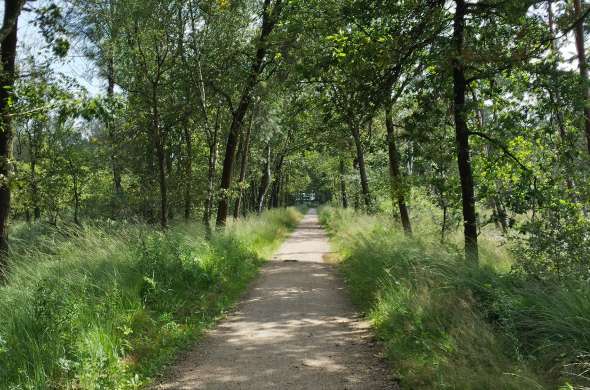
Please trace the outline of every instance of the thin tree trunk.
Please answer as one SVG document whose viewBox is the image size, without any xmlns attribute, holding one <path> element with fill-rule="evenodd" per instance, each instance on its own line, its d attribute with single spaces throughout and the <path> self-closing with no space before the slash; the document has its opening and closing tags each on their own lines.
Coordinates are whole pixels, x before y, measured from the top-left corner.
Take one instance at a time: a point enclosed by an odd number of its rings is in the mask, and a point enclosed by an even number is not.
<svg viewBox="0 0 590 390">
<path fill-rule="evenodd" d="M 282 6 L 282 0 L 276 0 L 272 9 L 272 16 L 271 13 L 271 0 L 264 0 L 261 31 L 255 58 L 251 70 L 250 75 L 247 81 L 239 103 L 232 115 L 232 120 L 226 146 L 220 187 L 222 193 L 220 197 L 216 221 L 216 225 L 220 227 L 224 226 L 227 219 L 229 204 L 229 191 L 231 186 L 233 169 L 237 142 L 241 131 L 244 118 L 252 100 L 252 95 L 255 87 L 258 82 L 258 78 L 263 69 L 267 48 L 266 42 L 275 25 Z"/>
<path fill-rule="evenodd" d="M 266 148 L 266 160 L 264 165 L 262 174 L 261 181 L 258 193 L 257 208 L 257 212 L 259 213 L 263 212 L 265 199 L 267 194 L 271 179 L 271 147 L 269 142 Z"/>
<path fill-rule="evenodd" d="M 341 199 L 342 207 L 344 208 L 348 208 L 348 199 L 346 186 L 345 171 L 345 163 L 343 158 L 340 158 L 339 167 L 339 175 L 340 185 Z"/>
<path fill-rule="evenodd" d="M 193 205 L 192 194 L 192 136 L 187 123 L 185 123 L 184 128 L 184 134 L 186 149 L 185 177 L 184 216 L 185 221 L 190 220 Z"/>
<path fill-rule="evenodd" d="M 388 147 L 390 180 L 392 200 L 394 204 L 397 203 L 404 232 L 408 235 L 412 235 L 412 230 L 408 210 L 405 199 L 405 187 L 404 180 L 401 174 L 399 164 L 399 156 L 396 143 L 393 121 L 391 115 L 391 106 L 388 105 L 385 111 Z"/>
<path fill-rule="evenodd" d="M 0 243 L 0 279 L 3 275 L 6 262 L 6 252 L 8 248 L 8 237 L 7 228 L 11 197 L 9 180 L 11 169 L 13 128 L 10 103 L 12 97 L 15 78 L 15 66 L 17 42 L 18 18 L 24 4 L 24 0 L 4 0 L 4 16 L 2 29 L 5 34 L 0 44 L 0 60 L 2 67 L 0 71 L 0 159 L 3 159 L 0 163 Z"/>
<path fill-rule="evenodd" d="M 290 179 L 289 171 L 288 168 L 285 172 L 282 186 L 281 191 L 281 204 L 285 207 L 290 206 L 291 204 L 291 200 L 289 196 L 288 195 L 288 191 Z"/>
<path fill-rule="evenodd" d="M 443 218 L 441 230 L 441 243 L 444 243 L 446 234 L 447 226 L 448 212 L 448 208 L 445 204 L 443 207 Z"/>
<path fill-rule="evenodd" d="M 360 176 L 362 194 L 363 198 L 367 211 L 372 212 L 372 201 L 370 192 L 369 188 L 368 177 L 364 157 L 364 153 L 358 127 L 354 124 L 351 123 L 350 126 L 356 149 L 358 167 Z"/>
<path fill-rule="evenodd" d="M 117 159 L 117 152 L 116 154 L 117 142 L 115 132 L 114 124 L 112 119 L 108 119 L 107 126 L 111 152 L 111 160 L 113 179 L 113 187 L 115 195 L 119 195 L 122 193 L 121 174 Z M 115 74 L 114 65 L 114 59 L 110 55 L 107 61 L 107 96 L 110 102 L 114 101 Z"/>
<path fill-rule="evenodd" d="M 244 216 L 249 211 L 251 212 L 256 210 L 257 209 L 258 187 L 258 183 L 256 179 L 252 178 L 250 182 L 250 186 L 249 190 L 247 207 L 244 211 Z"/>
<path fill-rule="evenodd" d="M 284 194 L 284 190 L 286 178 L 284 174 L 282 172 L 281 175 L 281 179 L 279 184 L 278 195 L 278 207 L 283 208 L 281 207 L 285 207 Z"/>
<path fill-rule="evenodd" d="M 503 234 L 506 234 L 508 230 L 509 225 L 508 224 L 508 218 L 507 213 L 502 203 L 495 197 L 494 196 L 493 203 L 494 209 L 497 216 L 497 220 L 499 223 L 502 230 Z"/>
<path fill-rule="evenodd" d="M 73 189 L 74 191 L 74 222 L 78 225 L 80 225 L 79 213 L 80 205 L 80 196 L 79 191 L 78 178 L 76 174 L 72 175 L 74 187 Z"/>
<path fill-rule="evenodd" d="M 30 184 L 30 195 L 31 205 L 33 209 L 34 221 L 37 222 L 40 220 L 40 216 L 41 212 L 39 205 L 39 195 L 37 178 L 36 171 L 37 160 L 38 142 L 37 123 L 35 122 L 32 129 L 28 133 L 29 150 L 30 160 L 30 169 L 29 173 L 30 179 L 29 186 Z M 30 217 L 27 210 L 28 217 Z"/>
<path fill-rule="evenodd" d="M 235 202 L 233 218 L 239 218 L 241 210 L 241 206 L 243 195 L 243 188 L 247 171 L 247 167 L 249 155 L 249 149 L 251 134 L 254 118 L 254 114 L 252 114 L 250 118 L 250 122 L 242 141 L 243 145 L 241 157 L 239 179 L 239 188 L 238 195 Z"/>
<path fill-rule="evenodd" d="M 118 160 L 116 149 L 117 147 L 117 138 L 115 132 L 115 127 L 112 119 L 109 119 L 106 124 L 110 143 L 110 154 L 113 179 L 113 186 L 114 194 L 117 196 L 122 193 L 121 176 L 121 170 L 117 160 Z M 111 104 L 114 103 L 115 75 L 115 62 L 112 44 L 107 47 L 106 58 L 107 97 Z M 109 10 L 109 17 L 114 18 L 114 7 L 113 0 L 108 0 Z M 110 27 L 110 37 L 111 41 L 114 41 L 112 24 Z"/>
<path fill-rule="evenodd" d="M 161 128 L 156 90 L 156 86 L 152 86 L 152 118 L 153 134 L 157 155 L 159 176 L 160 198 L 160 224 L 162 228 L 166 228 L 168 224 L 168 212 L 167 189 L 166 174 L 167 176 L 167 168 L 163 133 Z"/>
<path fill-rule="evenodd" d="M 36 222 L 40 221 L 41 213 L 39 205 L 38 186 L 36 174 L 36 157 L 34 151 L 31 156 L 30 172 L 31 188 L 31 202 L 33 209 L 34 221 Z"/>
<path fill-rule="evenodd" d="M 584 103 L 584 107 L 583 111 L 584 117 L 584 124 L 583 126 L 587 141 L 588 154 L 590 151 L 590 89 L 588 83 L 588 67 L 585 52 L 585 45 L 584 22 L 582 18 L 582 0 L 573 0 L 574 8 L 574 16 L 579 20 L 575 28 L 575 39 L 579 65 L 579 69 L 582 85 L 582 95 Z"/>
<path fill-rule="evenodd" d="M 203 222 L 208 234 L 210 233 L 211 225 L 211 219 L 214 197 L 214 191 L 218 153 L 219 116 L 219 112 L 218 111 L 216 118 L 212 136 L 209 142 L 208 174 L 208 181 L 207 196 L 203 218 Z"/>
<path fill-rule="evenodd" d="M 552 67 L 552 77 L 554 93 L 555 97 L 553 103 L 555 115 L 557 122 L 558 130 L 561 140 L 564 144 L 568 142 L 563 115 L 561 110 L 562 102 L 561 104 L 560 82 L 558 72 L 558 65 L 557 60 L 559 57 L 559 53 L 555 39 L 556 38 L 554 16 L 552 4 L 553 0 L 547 0 L 548 24 L 551 36 L 551 54 L 556 57 L 556 59 Z M 567 187 L 570 191 L 574 189 L 575 186 L 572 178 L 570 177 L 568 172 L 565 182 Z M 570 164 L 572 159 L 565 156 Z M 549 93 L 553 101 L 553 94 Z"/>
<path fill-rule="evenodd" d="M 563 117 L 561 110 L 561 96 L 559 88 L 558 68 L 557 61 L 553 64 L 552 74 L 553 84 L 555 91 L 555 110 L 558 123 L 559 134 L 563 141 L 567 140 L 566 139 L 566 134 Z M 556 35 L 555 34 L 554 15 L 552 6 L 553 0 L 547 0 L 548 20 L 548 26 L 550 31 L 551 37 L 551 52 L 553 56 L 558 56 L 558 51 L 555 40 Z"/>
<path fill-rule="evenodd" d="M 452 62 L 453 73 L 454 113 L 458 163 L 462 194 L 463 217 L 464 223 L 465 253 L 466 259 L 475 263 L 479 261 L 477 237 L 477 226 L 475 204 L 474 186 L 471 163 L 469 140 L 469 134 L 466 121 L 466 109 L 465 104 L 466 84 L 463 53 L 465 21 L 467 6 L 464 0 L 456 0 L 456 8 L 454 18 L 454 24 L 453 41 L 455 53 Z"/>
<path fill-rule="evenodd" d="M 282 169 L 284 161 L 284 154 L 281 154 L 275 170 L 275 176 L 272 187 L 271 196 L 271 208 L 279 208 L 279 200 L 281 187 L 282 177 Z"/>
</svg>

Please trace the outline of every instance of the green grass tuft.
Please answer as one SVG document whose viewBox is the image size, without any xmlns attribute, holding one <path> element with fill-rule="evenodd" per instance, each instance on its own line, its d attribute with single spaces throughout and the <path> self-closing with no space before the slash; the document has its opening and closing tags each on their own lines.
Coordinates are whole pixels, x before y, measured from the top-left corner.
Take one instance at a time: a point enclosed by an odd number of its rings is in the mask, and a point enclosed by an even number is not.
<svg viewBox="0 0 590 390">
<path fill-rule="evenodd" d="M 173 360 L 179 349 L 187 348 L 199 335 L 230 307 L 257 272 L 259 265 L 280 243 L 302 215 L 294 209 L 271 211 L 231 223 L 225 232 L 215 233 L 210 241 L 205 240 L 202 229 L 196 225 L 180 225 L 162 233 L 149 226 L 117 224 L 97 226 L 52 228 L 32 226 L 31 230 L 21 227 L 11 255 L 11 267 L 7 283 L 0 291 L 0 389 L 42 389 L 65 388 L 102 389 L 132 389 L 142 387 L 166 364 Z M 35 241 L 34 250 L 27 250 L 27 240 Z"/>
<path fill-rule="evenodd" d="M 326 226 L 342 256 L 341 266 L 355 303 L 368 315 L 404 388 L 411 389 L 584 389 L 590 385 L 587 372 L 590 363 L 590 286 L 577 284 L 559 285 L 530 279 L 509 271 L 509 260 L 496 258 L 498 251 L 483 250 L 484 258 L 480 266 L 473 266 L 466 263 L 455 245 L 443 245 L 433 236 L 416 234 L 414 238 L 407 237 L 384 217 L 362 215 L 346 210 L 326 208 L 321 211 L 321 221 Z"/>
</svg>

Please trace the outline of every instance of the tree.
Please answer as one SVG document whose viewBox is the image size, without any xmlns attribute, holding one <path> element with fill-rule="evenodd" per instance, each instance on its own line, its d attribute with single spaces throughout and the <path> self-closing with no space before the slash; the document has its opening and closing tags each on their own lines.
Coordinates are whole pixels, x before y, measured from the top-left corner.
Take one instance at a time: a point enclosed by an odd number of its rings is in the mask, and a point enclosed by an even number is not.
<svg viewBox="0 0 590 390">
<path fill-rule="evenodd" d="M 21 11 L 25 4 L 25 0 L 4 0 L 4 16 L 2 26 L 0 30 L 0 62 L 2 66 L 0 77 L 0 193 L 0 252 L 6 252 L 8 248 L 8 236 L 7 225 L 11 201 L 10 186 L 13 130 L 11 108 L 13 104 L 13 90 L 16 76 L 15 69 L 17 42 L 18 21 Z M 0 275 L 4 272 L 6 253 L 0 253 Z"/>
<path fill-rule="evenodd" d="M 590 88 L 588 84 L 588 69 L 585 46 L 584 20 L 581 0 L 572 0 L 574 7 L 574 15 L 576 19 L 575 26 L 575 39 L 578 58 L 578 64 L 581 80 L 581 84 L 582 96 L 584 104 L 583 109 L 583 128 L 586 136 L 588 152 L 590 153 Z"/>
<path fill-rule="evenodd" d="M 225 225 L 228 213 L 229 203 L 229 194 L 234 166 L 235 155 L 238 141 L 242 128 L 244 118 L 251 104 L 254 90 L 259 80 L 259 76 L 267 65 L 267 59 L 269 40 L 271 34 L 281 16 L 283 5 L 282 0 L 264 0 L 262 11 L 262 20 L 260 28 L 260 32 L 256 44 L 256 53 L 248 76 L 245 81 L 244 87 L 236 107 L 232 111 L 232 117 L 225 149 L 225 153 L 221 177 L 221 183 L 220 188 L 221 194 L 218 207 L 216 225 L 220 227 Z"/>
</svg>

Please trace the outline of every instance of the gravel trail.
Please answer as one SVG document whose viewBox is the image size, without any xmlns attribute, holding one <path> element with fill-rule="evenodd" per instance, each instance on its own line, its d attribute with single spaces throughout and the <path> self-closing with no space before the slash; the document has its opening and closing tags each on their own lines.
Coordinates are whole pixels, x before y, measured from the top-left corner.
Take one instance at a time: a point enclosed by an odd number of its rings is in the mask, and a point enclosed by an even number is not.
<svg viewBox="0 0 590 390">
<path fill-rule="evenodd" d="M 319 224 L 315 210 L 311 210 L 298 227 L 273 258 L 263 268 L 260 276 L 234 312 L 224 320 L 173 367 L 168 379 L 157 385 L 155 389 L 249 389 L 253 390 L 276 389 L 284 390 L 299 389 L 398 389 L 392 381 L 375 345 L 367 323 L 358 316 L 348 298 L 342 281 L 335 267 L 323 261 L 330 252 L 327 237 Z"/>
</svg>

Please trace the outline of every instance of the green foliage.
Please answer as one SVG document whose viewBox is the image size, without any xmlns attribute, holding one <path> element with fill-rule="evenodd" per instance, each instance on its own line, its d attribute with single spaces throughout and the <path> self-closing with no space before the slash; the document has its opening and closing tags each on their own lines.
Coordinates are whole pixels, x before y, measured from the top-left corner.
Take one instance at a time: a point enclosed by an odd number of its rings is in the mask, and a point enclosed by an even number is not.
<svg viewBox="0 0 590 390">
<path fill-rule="evenodd" d="M 518 274 L 508 273 L 496 266 L 502 260 L 492 255 L 483 258 L 484 265 L 478 267 L 465 263 L 458 251 L 451 246 L 444 246 L 431 237 L 409 238 L 380 216 L 369 217 L 338 209 L 326 208 L 321 212 L 321 220 L 327 227 L 342 256 L 341 267 L 355 302 L 371 319 L 403 387 L 415 389 L 449 388 L 472 389 L 552 389 L 560 387 L 584 388 L 590 384 L 590 379 L 585 371 L 589 364 L 590 336 L 588 324 L 590 320 L 589 289 L 586 284 L 563 285 L 530 280 Z"/>
<path fill-rule="evenodd" d="M 549 207 L 543 212 L 542 217 L 529 222 L 522 228 L 526 238 L 520 240 L 516 252 L 519 269 L 527 275 L 543 279 L 557 279 L 565 283 L 569 280 L 590 281 L 590 259 L 588 255 L 590 251 L 590 222 L 579 209 L 579 205 L 568 202 L 562 201 Z"/>
<path fill-rule="evenodd" d="M 150 227 L 116 223 L 105 225 L 40 229 L 41 225 L 19 228 L 11 257 L 13 265 L 7 283 L 0 291 L 0 388 L 54 388 L 115 389 L 140 387 L 181 349 L 187 348 L 203 330 L 228 309 L 254 275 L 264 258 L 296 224 L 301 215 L 294 209 L 272 211 L 234 223 L 226 233 L 216 233 L 210 241 L 203 240 L 203 230 L 193 225 L 179 225 L 166 232 L 155 231 Z M 31 236 L 36 244 L 34 250 L 27 249 Z"/>
</svg>

